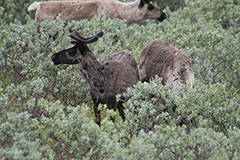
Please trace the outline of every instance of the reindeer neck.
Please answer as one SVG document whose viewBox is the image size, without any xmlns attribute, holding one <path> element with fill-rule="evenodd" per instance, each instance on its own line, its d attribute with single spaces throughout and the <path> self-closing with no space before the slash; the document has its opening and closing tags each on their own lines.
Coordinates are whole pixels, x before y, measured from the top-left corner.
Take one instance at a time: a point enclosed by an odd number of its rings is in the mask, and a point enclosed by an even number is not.
<svg viewBox="0 0 240 160">
<path fill-rule="evenodd" d="M 111 18 L 111 19 L 115 18 L 124 19 L 130 20 L 135 15 L 135 11 L 137 7 L 138 7 L 136 3 L 139 3 L 136 1 L 128 3 L 118 2 L 120 1 L 114 0 L 105 0 L 105 12 L 107 12 L 109 13 L 104 15 L 106 16 L 106 15 L 110 16 L 106 18 Z"/>
<path fill-rule="evenodd" d="M 92 89 L 93 88 L 99 87 L 98 84 L 103 84 L 105 80 L 105 73 L 101 70 L 103 70 L 103 64 L 99 63 L 99 62 L 96 58 L 91 51 L 87 53 L 86 54 L 84 58 L 83 58 L 82 62 L 78 63 L 80 64 L 80 69 L 84 77 Z"/>
</svg>

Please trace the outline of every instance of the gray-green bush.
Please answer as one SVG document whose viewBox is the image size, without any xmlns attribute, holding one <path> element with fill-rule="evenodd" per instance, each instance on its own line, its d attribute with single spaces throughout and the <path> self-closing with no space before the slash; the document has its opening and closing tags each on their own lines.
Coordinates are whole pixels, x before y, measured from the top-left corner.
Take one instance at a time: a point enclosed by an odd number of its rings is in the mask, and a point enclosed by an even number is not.
<svg viewBox="0 0 240 160">
<path fill-rule="evenodd" d="M 238 159 L 240 155 L 240 93 L 239 89 L 240 79 L 240 35 L 239 31 L 240 13 L 240 5 L 234 1 L 206 0 L 194 2 L 188 0 L 185 7 L 173 12 L 168 9 L 163 10 L 170 16 L 166 21 L 159 23 L 150 20 L 141 25 L 127 27 L 124 21 L 116 20 L 107 20 L 102 16 L 95 18 L 91 21 L 72 22 L 65 26 L 61 20 L 57 19 L 51 23 L 43 22 L 40 34 L 36 33 L 35 21 L 30 16 L 18 17 L 18 11 L 8 9 L 12 16 L 6 14 L 5 8 L 0 7 L 0 36 L 0 121 L 0 159 L 152 159 Z M 105 105 L 100 106 L 103 118 L 101 128 L 95 124 L 91 98 L 88 91 L 88 87 L 77 67 L 68 65 L 54 66 L 51 61 L 51 54 L 71 46 L 69 34 L 70 29 L 79 31 L 85 36 L 89 36 L 103 30 L 105 35 L 96 42 L 90 45 L 99 61 L 103 62 L 107 60 L 109 56 L 121 50 L 129 50 L 139 63 L 140 51 L 153 39 L 159 39 L 167 41 L 187 53 L 192 63 L 196 79 L 193 89 L 188 93 L 184 93 L 184 86 L 174 93 L 166 86 L 162 86 L 161 79 L 157 77 L 150 83 L 137 83 L 133 88 L 129 88 L 126 94 L 131 97 L 124 105 L 127 120 L 123 122 L 117 113 L 107 110 Z M 115 115 L 117 120 L 113 124 L 109 117 Z M 21 1 L 21 5 L 28 6 L 30 1 Z"/>
</svg>

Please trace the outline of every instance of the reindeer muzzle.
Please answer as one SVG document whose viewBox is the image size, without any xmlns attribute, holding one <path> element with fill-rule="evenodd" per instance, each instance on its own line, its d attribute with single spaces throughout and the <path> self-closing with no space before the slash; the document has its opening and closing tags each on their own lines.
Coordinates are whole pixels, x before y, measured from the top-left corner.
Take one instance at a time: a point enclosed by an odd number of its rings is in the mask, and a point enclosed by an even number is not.
<svg viewBox="0 0 240 160">
<path fill-rule="evenodd" d="M 167 16 L 165 13 L 162 13 L 162 14 L 157 20 L 161 22 L 168 17 Z"/>
<path fill-rule="evenodd" d="M 58 65 L 59 64 L 56 59 L 56 53 L 52 55 L 51 58 L 54 64 L 54 65 Z"/>
</svg>

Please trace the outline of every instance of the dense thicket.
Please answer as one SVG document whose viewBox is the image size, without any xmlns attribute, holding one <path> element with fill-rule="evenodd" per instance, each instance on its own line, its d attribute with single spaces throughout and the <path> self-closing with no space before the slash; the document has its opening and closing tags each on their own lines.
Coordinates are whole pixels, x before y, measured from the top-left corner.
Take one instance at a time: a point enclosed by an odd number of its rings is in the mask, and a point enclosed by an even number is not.
<svg viewBox="0 0 240 160">
<path fill-rule="evenodd" d="M 35 20 L 25 12 L 17 10 L 15 4 L 27 7 L 31 2 L 26 0 L 9 3 L 2 1 L 4 7 L 0 7 L 0 63 L 0 159 L 125 159 L 238 159 L 240 155 L 240 71 L 240 6 L 235 0 L 209 0 L 192 2 L 186 1 L 186 6 L 174 12 L 167 8 L 164 10 L 170 17 L 161 23 L 149 20 L 143 24 L 127 27 L 125 22 L 120 20 L 107 20 L 102 16 L 89 21 L 72 22 L 65 26 L 61 20 L 57 19 L 51 23 L 43 22 L 40 33 L 36 33 Z M 54 66 L 50 58 L 53 53 L 71 46 L 69 34 L 69 30 L 77 30 L 85 36 L 93 35 L 103 30 L 105 35 L 90 46 L 100 62 L 106 61 L 109 56 L 121 50 L 129 50 L 139 63 L 139 56 L 142 49 L 153 39 L 159 39 L 167 41 L 186 52 L 193 65 L 196 81 L 192 90 L 187 94 L 182 87 L 174 93 L 167 87 L 161 85 L 161 81 L 158 77 L 150 83 L 138 83 L 132 88 L 128 89 L 127 95 L 132 97 L 124 105 L 126 109 L 126 119 L 124 123 L 116 112 L 107 110 L 105 106 L 100 106 L 103 115 L 102 126 L 100 127 L 94 123 L 94 115 L 92 109 L 92 103 L 89 93 L 89 89 L 76 66 L 63 65 L 59 66 Z M 111 115 L 116 115 L 116 123 L 109 120 Z"/>
</svg>

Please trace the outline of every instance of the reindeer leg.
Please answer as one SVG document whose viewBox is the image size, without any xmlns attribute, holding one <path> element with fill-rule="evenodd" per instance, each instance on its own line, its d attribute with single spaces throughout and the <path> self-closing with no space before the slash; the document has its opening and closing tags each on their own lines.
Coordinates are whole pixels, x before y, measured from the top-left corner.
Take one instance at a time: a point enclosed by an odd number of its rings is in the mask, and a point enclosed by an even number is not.
<svg viewBox="0 0 240 160">
<path fill-rule="evenodd" d="M 110 118 L 113 123 L 115 122 L 115 117 L 113 117 L 111 116 Z"/>
<path fill-rule="evenodd" d="M 124 102 L 120 101 L 117 103 L 117 107 L 119 111 L 121 117 L 124 122 L 125 120 L 125 115 L 124 110 L 123 103 Z"/>
<path fill-rule="evenodd" d="M 101 117 L 100 112 L 98 109 L 98 103 L 94 103 L 94 108 L 95 118 L 95 122 L 100 126 Z"/>
<path fill-rule="evenodd" d="M 114 100 L 106 105 L 110 106 L 109 109 L 113 109 L 115 113 L 116 111 L 116 105 L 115 100 L 116 102 L 115 98 L 113 98 Z M 111 121 L 114 123 L 115 121 L 115 116 L 110 116 Z"/>
</svg>

